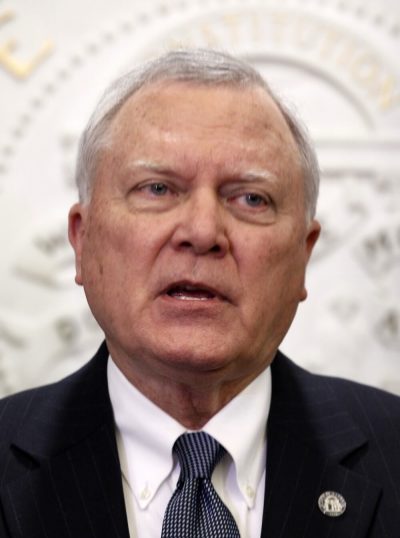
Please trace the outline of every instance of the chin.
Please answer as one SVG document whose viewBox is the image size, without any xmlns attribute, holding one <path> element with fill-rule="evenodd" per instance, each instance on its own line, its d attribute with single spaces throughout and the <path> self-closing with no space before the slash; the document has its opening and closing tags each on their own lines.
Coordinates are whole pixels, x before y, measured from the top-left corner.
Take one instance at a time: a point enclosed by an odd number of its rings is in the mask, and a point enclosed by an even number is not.
<svg viewBox="0 0 400 538">
<path fill-rule="evenodd" d="M 188 340 L 180 342 L 179 341 L 169 342 L 164 346 L 159 345 L 155 351 L 157 357 L 164 362 L 175 366 L 179 365 L 183 369 L 196 370 L 199 372 L 203 371 L 218 370 L 227 366 L 235 359 L 230 346 L 226 346 L 226 342 L 222 343 L 209 343 L 203 339 L 198 342 L 191 340 L 189 345 Z"/>
</svg>

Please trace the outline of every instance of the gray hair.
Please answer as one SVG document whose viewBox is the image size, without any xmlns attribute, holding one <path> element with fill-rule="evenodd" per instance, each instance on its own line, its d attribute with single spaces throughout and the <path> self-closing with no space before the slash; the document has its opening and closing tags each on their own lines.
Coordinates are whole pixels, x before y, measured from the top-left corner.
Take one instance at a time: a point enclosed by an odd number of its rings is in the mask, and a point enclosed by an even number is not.
<svg viewBox="0 0 400 538">
<path fill-rule="evenodd" d="M 257 70 L 247 63 L 226 53 L 209 49 L 194 49 L 190 50 L 174 50 L 141 65 L 114 81 L 106 90 L 94 111 L 80 139 L 76 172 L 76 182 L 81 202 L 89 202 L 93 178 L 100 151 L 108 144 L 107 136 L 111 122 L 127 100 L 140 89 L 155 83 L 180 81 L 212 86 L 223 85 L 245 88 L 255 86 L 261 87 L 269 94 L 280 110 L 293 136 L 299 151 L 304 179 L 306 209 L 308 218 L 314 218 L 319 187 L 319 169 L 315 151 L 304 126 L 275 94 Z"/>
</svg>

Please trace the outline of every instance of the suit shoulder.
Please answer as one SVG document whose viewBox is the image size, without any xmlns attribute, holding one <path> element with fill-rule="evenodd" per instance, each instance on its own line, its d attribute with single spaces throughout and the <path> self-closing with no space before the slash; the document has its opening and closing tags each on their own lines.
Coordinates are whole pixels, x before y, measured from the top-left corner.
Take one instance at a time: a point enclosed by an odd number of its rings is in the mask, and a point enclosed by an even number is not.
<svg viewBox="0 0 400 538">
<path fill-rule="evenodd" d="M 312 374 L 328 380 L 328 382 L 338 394 L 343 393 L 350 393 L 357 394 L 364 398 L 381 398 L 385 401 L 389 402 L 395 406 L 395 407 L 400 406 L 400 396 L 380 388 L 348 379 L 337 377 L 325 376 L 317 374 Z"/>
<path fill-rule="evenodd" d="M 59 392 L 62 387 L 74 382 L 80 375 L 80 372 L 84 370 L 86 366 L 58 381 L 37 387 L 35 387 L 11 394 L 0 399 L 0 422 L 3 415 L 4 414 L 14 413 L 19 414 L 19 413 L 26 414 L 31 406 L 32 402 L 43 402 L 52 398 Z"/>
<path fill-rule="evenodd" d="M 13 436 L 18 429 L 20 424 L 36 415 L 40 409 L 49 405 L 62 386 L 68 378 L 48 385 L 22 391 L 0 399 L 0 428 L 1 432 L 0 441 L 2 443 L 7 442 L 10 436 Z"/>
<path fill-rule="evenodd" d="M 352 381 L 333 377 L 332 378 L 326 377 L 326 381 L 333 391 L 338 399 L 352 415 L 359 419 L 366 427 L 381 430 L 387 434 L 391 430 L 396 431 L 400 436 L 400 397 L 396 395 L 380 389 Z"/>
<path fill-rule="evenodd" d="M 0 444 L 8 439 L 9 435 L 13 437 L 20 426 L 34 422 L 39 426 L 41 422 L 47 422 L 52 419 L 60 418 L 63 410 L 77 409 L 82 401 L 93 401 L 96 397 L 96 392 L 93 387 L 106 384 L 106 368 L 108 352 L 103 351 L 103 345 L 94 358 L 77 371 L 57 382 L 23 391 L 0 399 Z"/>
<path fill-rule="evenodd" d="M 271 365 L 278 380 L 278 386 L 284 389 L 284 394 L 279 400 L 290 397 L 297 402 L 301 401 L 306 410 L 313 416 L 319 415 L 318 408 L 322 409 L 326 405 L 330 412 L 348 413 L 367 435 L 390 435 L 391 431 L 397 439 L 400 449 L 400 397 L 380 389 L 349 380 L 312 373 L 300 367 L 279 352 L 277 356 L 278 360 Z"/>
</svg>

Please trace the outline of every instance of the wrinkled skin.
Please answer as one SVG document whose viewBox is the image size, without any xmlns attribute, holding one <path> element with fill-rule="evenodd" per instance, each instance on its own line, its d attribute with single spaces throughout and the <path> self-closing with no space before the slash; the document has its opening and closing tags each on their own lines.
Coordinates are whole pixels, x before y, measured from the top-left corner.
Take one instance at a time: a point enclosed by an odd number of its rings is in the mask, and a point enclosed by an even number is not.
<svg viewBox="0 0 400 538">
<path fill-rule="evenodd" d="M 307 262 L 319 234 L 319 223 L 306 220 L 303 181 L 297 148 L 283 117 L 269 96 L 260 88 L 237 89 L 225 86 L 215 87 L 196 86 L 188 83 L 171 83 L 144 88 L 128 100 L 112 121 L 110 142 L 99 158 L 90 203 L 73 205 L 69 219 L 69 235 L 76 254 L 76 281 L 84 287 L 90 307 L 104 332 L 113 358 L 131 382 L 163 409 L 189 427 L 199 427 L 249 383 L 270 363 L 294 316 L 299 302 L 307 298 L 304 282 Z"/>
</svg>

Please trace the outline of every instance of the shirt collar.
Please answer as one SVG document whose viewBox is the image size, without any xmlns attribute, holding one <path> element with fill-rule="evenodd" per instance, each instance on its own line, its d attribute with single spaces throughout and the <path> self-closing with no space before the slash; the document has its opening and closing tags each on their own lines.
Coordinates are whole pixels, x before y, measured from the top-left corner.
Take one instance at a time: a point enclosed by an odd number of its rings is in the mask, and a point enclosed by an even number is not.
<svg viewBox="0 0 400 538">
<path fill-rule="evenodd" d="M 107 369 L 109 391 L 116 427 L 124 450 L 121 458 L 121 468 L 123 475 L 142 510 L 151 502 L 159 487 L 172 471 L 174 463 L 172 452 L 172 447 L 176 439 L 187 430 L 184 427 L 145 396 L 129 382 L 110 357 Z"/>
<path fill-rule="evenodd" d="M 177 438 L 188 430 L 147 398 L 129 382 L 110 357 L 107 370 L 109 391 L 118 436 L 123 447 L 124 454 L 120 455 L 122 473 L 139 505 L 143 510 L 150 503 L 160 486 L 172 472 L 174 465 L 172 448 Z M 203 430 L 213 436 L 226 450 L 234 462 L 238 487 L 248 507 L 254 507 L 254 496 L 265 467 L 266 426 L 271 400 L 271 373 L 268 367 L 240 393 L 223 408 L 204 426 Z M 143 466 L 142 461 L 146 461 L 149 465 Z"/>
<path fill-rule="evenodd" d="M 266 427 L 271 401 L 271 375 L 270 368 L 267 368 L 241 392 L 216 414 L 210 420 L 202 429 L 213 436 L 226 450 L 230 455 L 235 465 L 237 484 L 244 499 L 249 508 L 254 506 L 256 492 L 266 464 Z"/>
</svg>

